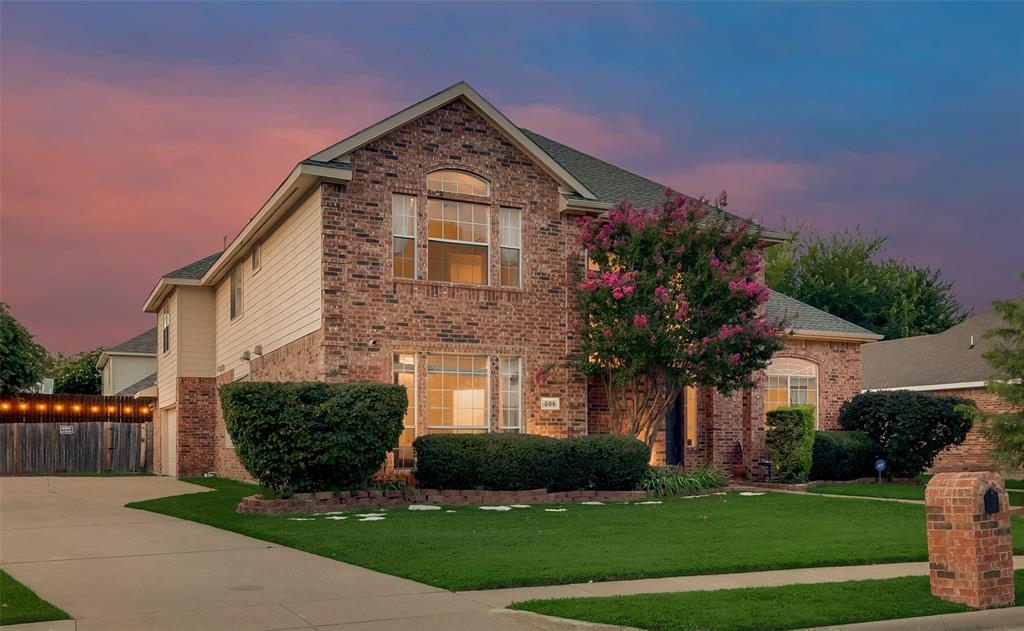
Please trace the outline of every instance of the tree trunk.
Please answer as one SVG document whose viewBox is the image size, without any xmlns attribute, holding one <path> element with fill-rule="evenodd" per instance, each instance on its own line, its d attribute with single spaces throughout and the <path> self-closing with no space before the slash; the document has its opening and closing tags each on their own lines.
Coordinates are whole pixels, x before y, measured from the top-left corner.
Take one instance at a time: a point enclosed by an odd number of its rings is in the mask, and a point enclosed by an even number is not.
<svg viewBox="0 0 1024 631">
<path fill-rule="evenodd" d="M 671 383 L 664 375 L 653 373 L 641 376 L 627 384 L 616 385 L 613 378 L 613 373 L 609 370 L 604 379 L 608 399 L 613 431 L 634 437 L 642 441 L 652 450 L 656 442 L 666 415 L 677 399 L 683 387 Z"/>
</svg>

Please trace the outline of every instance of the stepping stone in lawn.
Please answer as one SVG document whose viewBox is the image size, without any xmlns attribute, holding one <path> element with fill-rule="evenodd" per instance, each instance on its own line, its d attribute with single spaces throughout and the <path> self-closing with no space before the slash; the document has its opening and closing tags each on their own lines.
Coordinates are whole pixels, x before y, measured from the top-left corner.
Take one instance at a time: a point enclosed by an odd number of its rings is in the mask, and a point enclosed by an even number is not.
<svg viewBox="0 0 1024 631">
<path fill-rule="evenodd" d="M 637 505 L 658 505 L 662 504 L 662 501 L 644 501 L 640 502 L 636 502 Z"/>
<path fill-rule="evenodd" d="M 510 506 L 513 508 L 519 509 L 530 508 L 530 505 L 518 504 L 514 504 Z"/>
<path fill-rule="evenodd" d="M 590 505 L 594 506 L 599 505 L 604 505 L 604 502 L 596 501 L 583 501 L 585 502 L 580 502 L 580 504 L 585 505 Z"/>
<path fill-rule="evenodd" d="M 566 512 L 567 509 L 563 508 L 547 508 L 546 507 L 545 512 Z"/>
<path fill-rule="evenodd" d="M 495 511 L 500 511 L 502 512 L 512 510 L 512 506 L 480 506 L 479 508 L 480 510 Z"/>
<path fill-rule="evenodd" d="M 375 515 L 371 514 L 363 517 L 359 519 L 360 522 L 381 521 L 385 519 L 386 517 L 382 515 Z"/>
<path fill-rule="evenodd" d="M 292 518 L 287 518 L 288 520 L 293 521 L 313 521 L 313 518 L 309 517 L 290 517 Z"/>
<path fill-rule="evenodd" d="M 741 496 L 759 496 L 766 495 L 766 493 L 764 492 L 753 492 L 745 491 L 738 494 Z"/>
<path fill-rule="evenodd" d="M 436 511 L 441 510 L 441 506 L 429 505 L 425 505 L 413 504 L 408 507 L 408 510 L 413 511 Z"/>
</svg>

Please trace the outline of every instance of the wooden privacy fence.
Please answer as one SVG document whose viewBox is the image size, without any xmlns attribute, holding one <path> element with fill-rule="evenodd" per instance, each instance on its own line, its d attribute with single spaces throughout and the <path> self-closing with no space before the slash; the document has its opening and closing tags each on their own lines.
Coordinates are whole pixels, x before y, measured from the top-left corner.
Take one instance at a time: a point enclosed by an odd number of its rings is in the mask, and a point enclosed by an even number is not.
<svg viewBox="0 0 1024 631">
<path fill-rule="evenodd" d="M 80 395 L 18 395 L 0 400 L 0 475 L 66 473 L 146 472 L 152 467 L 152 400 L 136 400 L 130 397 L 111 397 Z"/>
</svg>

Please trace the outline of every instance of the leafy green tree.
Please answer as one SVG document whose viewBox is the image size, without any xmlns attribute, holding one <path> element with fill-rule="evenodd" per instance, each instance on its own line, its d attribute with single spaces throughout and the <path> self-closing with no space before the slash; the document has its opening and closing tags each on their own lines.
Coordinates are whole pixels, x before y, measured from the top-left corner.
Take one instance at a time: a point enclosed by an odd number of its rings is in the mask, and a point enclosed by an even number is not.
<svg viewBox="0 0 1024 631">
<path fill-rule="evenodd" d="M 73 356 L 67 356 L 60 354 L 55 359 L 49 375 L 54 379 L 54 394 L 102 394 L 101 373 L 96 367 L 96 363 L 103 349 L 88 350 Z"/>
<path fill-rule="evenodd" d="M 7 395 L 25 391 L 38 383 L 42 377 L 49 358 L 47 351 L 33 340 L 31 333 L 10 314 L 8 304 L 0 302 L 0 393 Z"/>
<path fill-rule="evenodd" d="M 764 368 L 773 353 L 781 347 L 779 323 L 767 321 L 761 309 L 770 292 L 759 280 L 762 262 L 758 235 L 748 223 L 719 212 L 711 213 L 708 204 L 666 192 L 665 202 L 649 211 L 622 204 L 600 218 L 580 218 L 580 243 L 591 261 L 577 288 L 580 319 L 576 326 L 581 344 L 573 363 L 582 372 L 605 382 L 614 429 L 653 445 L 664 418 L 682 388 L 697 384 L 712 386 L 725 394 L 752 385 L 752 374 Z"/>
<path fill-rule="evenodd" d="M 1017 410 L 1005 413 L 988 413 L 977 411 L 974 416 L 981 421 L 982 432 L 994 445 L 989 455 L 999 464 L 1011 470 L 1018 470 L 1024 463 L 1024 295 L 1013 300 L 993 302 L 993 306 L 1005 322 L 1005 326 L 996 328 L 986 333 L 986 337 L 998 341 L 998 345 L 982 355 L 997 372 L 998 378 L 988 382 L 988 389 Z"/>
<path fill-rule="evenodd" d="M 770 248 L 766 257 L 766 280 L 770 287 L 891 339 L 937 333 L 963 321 L 969 314 L 952 293 L 952 284 L 944 280 L 940 270 L 916 267 L 906 262 L 890 258 L 879 260 L 887 237 L 866 237 L 855 229 L 825 237 L 813 233 L 801 234 L 790 241 Z M 770 252 L 779 246 L 783 250 L 777 254 Z"/>
</svg>

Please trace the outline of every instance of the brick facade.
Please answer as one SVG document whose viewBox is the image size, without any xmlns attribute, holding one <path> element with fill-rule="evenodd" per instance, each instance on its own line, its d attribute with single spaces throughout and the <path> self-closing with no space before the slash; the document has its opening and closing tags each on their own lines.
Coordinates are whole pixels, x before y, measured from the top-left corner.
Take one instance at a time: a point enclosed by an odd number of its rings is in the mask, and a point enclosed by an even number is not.
<svg viewBox="0 0 1024 631">
<path fill-rule="evenodd" d="M 500 356 L 521 356 L 523 425 L 526 432 L 556 436 L 586 434 L 586 380 L 562 367 L 574 343 L 569 323 L 573 318 L 572 288 L 582 259 L 572 218 L 560 214 L 558 184 L 461 99 L 413 121 L 350 155 L 354 178 L 345 185 L 325 184 L 322 190 L 324 246 L 324 362 L 328 381 L 391 381 L 393 352 L 416 354 L 418 433 L 426 431 L 426 354 L 457 353 L 489 356 L 491 369 L 490 410 L 498 409 L 497 361 Z M 458 168 L 490 181 L 491 195 L 487 198 L 431 192 L 430 197 L 487 204 L 490 208 L 489 286 L 464 285 L 426 280 L 427 268 L 426 174 L 440 168 Z M 394 279 L 391 260 L 391 197 L 394 192 L 417 196 L 416 279 Z M 499 209 L 500 205 L 522 209 L 522 288 L 499 288 Z M 541 411 L 540 397 L 559 397 L 559 411 Z M 536 372 L 546 369 L 547 377 L 539 379 Z M 497 413 L 490 414 L 492 425 L 497 422 Z"/>
<path fill-rule="evenodd" d="M 838 415 L 841 405 L 861 391 L 861 354 L 859 342 L 830 341 L 794 338 L 788 338 L 783 349 L 777 353 L 775 357 L 794 357 L 809 361 L 817 365 L 818 373 L 819 429 L 824 430 L 839 430 Z"/>
<path fill-rule="evenodd" d="M 988 455 L 992 445 L 982 434 L 980 428 L 975 427 L 970 430 L 964 443 L 946 448 L 936 457 L 932 470 L 936 472 L 955 471 L 990 470 L 996 467 Z M 929 391 L 929 394 L 962 397 L 973 400 L 981 411 L 993 413 L 1009 413 L 1017 410 L 1001 398 L 982 387 L 950 390 Z"/>
<path fill-rule="evenodd" d="M 217 398 L 214 377 L 180 377 L 177 381 L 177 421 L 178 427 L 177 450 L 177 476 L 200 476 L 214 470 L 214 430 L 212 420 L 219 412 L 220 407 Z"/>
</svg>

